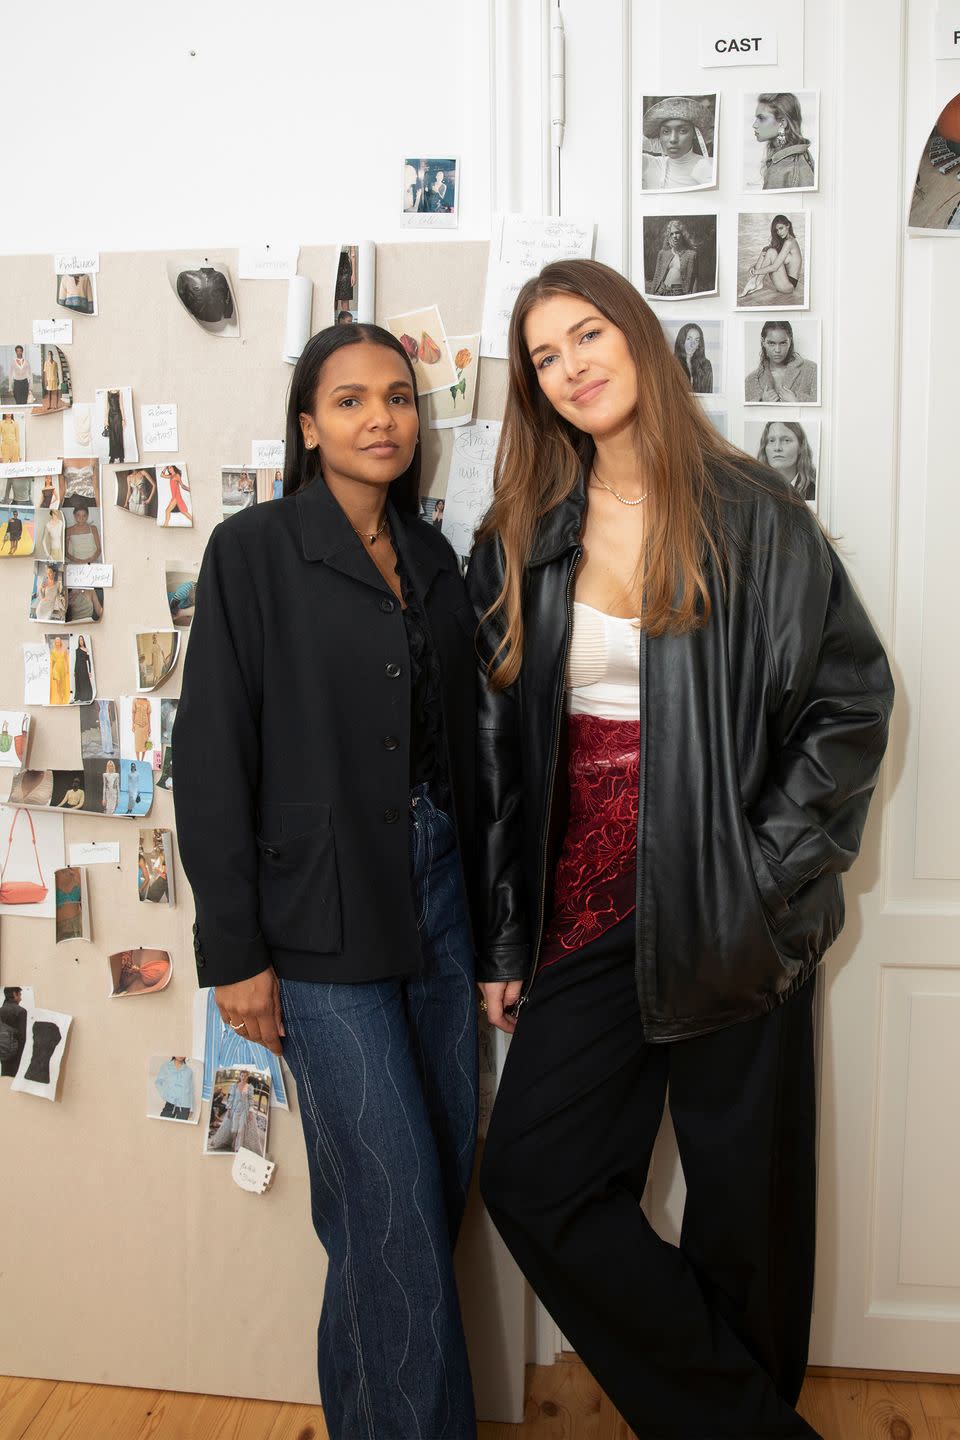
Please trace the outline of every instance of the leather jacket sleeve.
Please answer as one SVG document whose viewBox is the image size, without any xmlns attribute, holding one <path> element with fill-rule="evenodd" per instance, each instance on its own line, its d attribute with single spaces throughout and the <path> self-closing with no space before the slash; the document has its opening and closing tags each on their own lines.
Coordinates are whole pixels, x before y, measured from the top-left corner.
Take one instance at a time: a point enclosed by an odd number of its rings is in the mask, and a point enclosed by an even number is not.
<svg viewBox="0 0 960 1440">
<path fill-rule="evenodd" d="M 478 892 L 482 906 L 477 935 L 477 979 L 490 982 L 525 978 L 529 969 L 530 952 L 523 872 L 523 803 L 518 684 L 496 691 L 489 685 L 485 663 L 499 642 L 495 626 L 489 621 L 481 625 L 481 619 L 502 588 L 503 560 L 499 539 L 487 540 L 473 551 L 465 581 L 480 629 L 479 676 L 477 831 L 478 837 Z"/>
<path fill-rule="evenodd" d="M 767 717 L 772 759 L 762 789 L 747 811 L 748 837 L 761 893 L 775 925 L 786 916 L 788 900 L 800 887 L 822 873 L 846 871 L 857 856 L 867 812 L 885 747 L 895 689 L 884 651 L 840 561 L 812 518 L 795 511 L 787 533 L 768 546 L 759 547 L 753 571 L 766 636 L 774 704 Z"/>
<path fill-rule="evenodd" d="M 195 950 L 200 986 L 222 985 L 248 979 L 270 966 L 270 955 L 259 925 L 259 854 L 255 838 L 260 756 L 261 665 L 263 634 L 259 607 L 240 542 L 228 522 L 213 530 L 198 578 L 196 613 L 191 628 L 173 740 L 176 767 L 175 808 L 181 861 L 196 900 Z"/>
</svg>

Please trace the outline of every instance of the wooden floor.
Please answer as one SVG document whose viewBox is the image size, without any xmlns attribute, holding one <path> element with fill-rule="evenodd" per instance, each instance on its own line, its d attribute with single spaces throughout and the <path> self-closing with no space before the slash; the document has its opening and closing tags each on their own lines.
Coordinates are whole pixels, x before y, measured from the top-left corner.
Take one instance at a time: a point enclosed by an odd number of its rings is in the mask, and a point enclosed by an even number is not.
<svg viewBox="0 0 960 1440">
<path fill-rule="evenodd" d="M 0 1440 L 329 1440 L 320 1407 L 28 1379 L 0 1378 Z M 828 1440 L 960 1440 L 960 1386 L 865 1379 L 808 1378 L 800 1403 L 801 1414 Z M 564 1359 L 551 1367 L 529 1367 L 526 1415 L 523 1425 L 481 1424 L 477 1440 L 631 1440 L 632 1434 L 579 1361 Z"/>
</svg>

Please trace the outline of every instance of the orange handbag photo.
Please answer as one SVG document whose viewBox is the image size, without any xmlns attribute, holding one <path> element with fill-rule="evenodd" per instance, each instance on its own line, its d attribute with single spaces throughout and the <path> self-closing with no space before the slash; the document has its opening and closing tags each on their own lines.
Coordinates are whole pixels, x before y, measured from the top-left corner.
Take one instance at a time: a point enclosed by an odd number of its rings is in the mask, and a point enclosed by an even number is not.
<svg viewBox="0 0 960 1440">
<path fill-rule="evenodd" d="M 10 829 L 6 852 L 0 872 L 0 904 L 9 905 L 33 905 L 42 903 L 49 891 L 44 882 L 37 848 L 35 831 L 32 819 L 28 812 L 17 809 L 14 814 Z M 39 881 L 27 880 L 7 880 L 6 875 L 13 841 L 14 831 L 22 813 L 26 815 L 30 828 Z"/>
</svg>

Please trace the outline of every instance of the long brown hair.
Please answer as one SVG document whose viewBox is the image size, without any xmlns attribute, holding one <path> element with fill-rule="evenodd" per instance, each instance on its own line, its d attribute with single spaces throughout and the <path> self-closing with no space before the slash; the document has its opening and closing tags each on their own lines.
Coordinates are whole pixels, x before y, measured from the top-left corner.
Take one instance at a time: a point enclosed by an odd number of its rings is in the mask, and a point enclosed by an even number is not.
<svg viewBox="0 0 960 1440">
<path fill-rule="evenodd" d="M 704 571 L 707 555 L 719 562 L 723 548 L 715 470 L 742 472 L 745 456 L 720 436 L 690 391 L 689 382 L 670 349 L 656 316 L 631 284 L 615 270 L 591 259 L 554 262 L 524 286 L 517 298 L 510 323 L 508 396 L 494 470 L 494 499 L 477 536 L 478 542 L 498 535 L 506 562 L 503 587 L 484 619 L 497 616 L 502 638 L 487 667 L 492 685 L 501 689 L 518 678 L 523 656 L 522 581 L 540 519 L 569 496 L 593 463 L 594 440 L 557 413 L 541 390 L 524 340 L 524 325 L 531 308 L 552 295 L 579 296 L 623 332 L 638 375 L 635 442 L 638 464 L 649 493 L 645 549 L 638 562 L 634 585 L 648 634 L 679 633 L 705 625 L 712 610 Z"/>
</svg>

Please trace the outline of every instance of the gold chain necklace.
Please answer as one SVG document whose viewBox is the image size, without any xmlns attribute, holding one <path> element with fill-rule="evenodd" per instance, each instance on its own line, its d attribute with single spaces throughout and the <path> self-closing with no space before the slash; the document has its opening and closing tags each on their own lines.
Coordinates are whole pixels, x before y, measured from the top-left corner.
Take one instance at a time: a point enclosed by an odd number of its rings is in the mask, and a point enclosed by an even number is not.
<svg viewBox="0 0 960 1440">
<path fill-rule="evenodd" d="M 375 543 L 378 538 L 385 530 L 389 519 L 384 515 L 379 527 L 374 533 L 365 535 L 353 526 L 352 526 L 359 538 L 366 539 L 371 546 Z"/>
<path fill-rule="evenodd" d="M 643 503 L 648 496 L 649 491 L 645 491 L 638 499 L 629 499 L 622 496 L 614 489 L 605 482 L 601 480 L 594 467 L 591 472 L 593 479 L 603 488 L 609 491 L 621 503 L 627 506 L 637 506 Z"/>
</svg>

